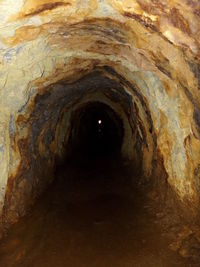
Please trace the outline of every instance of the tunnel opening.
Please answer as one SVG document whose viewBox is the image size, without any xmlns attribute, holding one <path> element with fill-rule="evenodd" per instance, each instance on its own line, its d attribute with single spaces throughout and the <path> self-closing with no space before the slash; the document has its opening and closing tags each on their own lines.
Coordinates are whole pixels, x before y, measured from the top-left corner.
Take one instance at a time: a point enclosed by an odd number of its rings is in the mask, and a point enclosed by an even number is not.
<svg viewBox="0 0 200 267">
<path fill-rule="evenodd" d="M 107 104 L 99 102 L 90 102 L 85 104 L 80 107 L 72 114 L 71 123 L 71 129 L 68 143 L 66 147 L 66 155 L 71 158 L 71 161 L 78 160 L 84 162 L 88 161 L 92 165 L 94 161 L 99 160 L 120 156 L 121 152 L 124 135 L 123 123 L 121 119 L 117 113 L 111 108 Z"/>
</svg>

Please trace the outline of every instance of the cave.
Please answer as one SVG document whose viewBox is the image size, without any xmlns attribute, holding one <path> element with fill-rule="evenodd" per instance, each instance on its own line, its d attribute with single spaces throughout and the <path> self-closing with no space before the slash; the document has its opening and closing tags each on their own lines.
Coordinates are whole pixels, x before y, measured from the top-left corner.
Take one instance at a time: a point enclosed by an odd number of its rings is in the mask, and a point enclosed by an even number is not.
<svg viewBox="0 0 200 267">
<path fill-rule="evenodd" d="M 200 109 L 200 98 L 199 94 L 200 82 L 200 34 L 199 1 L 155 1 L 139 0 L 135 1 L 103 0 L 80 1 L 68 0 L 15 1 L 1 0 L 0 5 L 0 199 L 0 267 L 66 266 L 71 267 L 137 266 L 196 267 L 200 264 Z"/>
</svg>

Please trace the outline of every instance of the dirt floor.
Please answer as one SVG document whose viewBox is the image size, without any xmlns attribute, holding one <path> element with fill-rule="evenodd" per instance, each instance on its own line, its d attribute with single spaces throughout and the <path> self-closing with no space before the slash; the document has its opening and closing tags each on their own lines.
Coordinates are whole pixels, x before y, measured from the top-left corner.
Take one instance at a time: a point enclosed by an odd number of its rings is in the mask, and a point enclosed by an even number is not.
<svg viewBox="0 0 200 267">
<path fill-rule="evenodd" d="M 175 252 L 169 248 L 170 242 L 166 235 L 155 221 L 155 217 L 149 213 L 149 207 L 146 197 L 138 190 L 129 167 L 122 162 L 116 160 L 108 161 L 103 159 L 92 164 L 70 164 L 58 170 L 55 181 L 51 184 L 47 190 L 37 202 L 29 213 L 16 224 L 12 226 L 7 236 L 0 244 L 0 267 L 122 267 L 173 267 L 177 266 L 182 267 L 197 266 L 187 262 Z"/>
</svg>

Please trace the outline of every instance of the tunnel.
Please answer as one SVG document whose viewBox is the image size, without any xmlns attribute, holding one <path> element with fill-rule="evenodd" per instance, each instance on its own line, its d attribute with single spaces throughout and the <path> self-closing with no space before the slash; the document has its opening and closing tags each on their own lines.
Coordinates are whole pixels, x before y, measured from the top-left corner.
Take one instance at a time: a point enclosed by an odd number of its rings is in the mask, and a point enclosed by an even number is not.
<svg viewBox="0 0 200 267">
<path fill-rule="evenodd" d="M 82 107 L 72 116 L 71 127 L 71 131 L 69 139 L 72 146 L 71 151 L 74 151 L 75 157 L 81 156 L 83 159 L 86 158 L 92 159 L 110 156 L 112 154 L 118 154 L 120 153 L 123 140 L 123 124 L 120 118 L 108 105 L 98 102 L 92 102 Z"/>
<path fill-rule="evenodd" d="M 164 181 L 151 181 L 151 173 L 164 166 L 154 166 L 154 171 L 151 166 L 156 159 L 155 151 L 156 139 L 147 107 L 139 95 L 135 96 L 140 102 L 135 102 L 125 89 L 125 82 L 113 69 L 106 67 L 98 68 L 74 82 L 61 81 L 48 87 L 41 93 L 36 93 L 28 111 L 21 110 L 17 119 L 19 125 L 18 142 L 19 152 L 23 161 L 16 178 L 16 183 L 11 184 L 10 190 L 7 194 L 4 209 L 5 218 L 13 223 L 21 217 L 18 223 L 9 230 L 11 239 L 16 238 L 19 242 L 16 249 L 6 255 L 1 250 L 2 260 L 1 264 L 28 265 L 64 266 L 66 262 L 70 266 L 80 266 L 83 260 L 86 265 L 93 265 L 93 261 L 98 260 L 97 266 L 116 265 L 123 266 L 128 260 L 134 264 L 148 264 L 149 253 L 153 253 L 152 266 L 167 261 L 170 265 L 174 260 L 181 264 L 182 260 L 171 253 L 172 260 L 168 260 L 168 254 L 163 252 L 157 260 L 158 245 L 161 241 L 158 232 L 153 240 L 154 244 L 152 251 L 149 244 L 152 240 L 154 226 L 145 208 L 149 200 L 146 196 L 156 189 L 156 183 L 161 183 L 159 190 L 166 194 L 164 186 L 166 177 L 164 173 L 160 178 Z M 122 246 L 116 246 L 125 242 L 129 247 L 135 247 L 133 256 Z M 17 238 L 15 232 L 25 232 L 27 242 Z M 27 139 L 22 138 L 24 126 L 31 129 Z M 30 256 L 22 257 L 17 255 L 28 248 Z M 35 242 L 39 242 L 39 248 L 33 253 L 31 246 L 37 247 Z M 65 249 L 70 253 L 71 257 L 65 257 Z M 56 255 L 51 256 L 52 245 Z M 142 253 L 140 259 L 136 257 L 136 253 Z M 48 259 L 43 255 L 49 250 Z M 79 257 L 75 257 L 77 248 Z M 106 253 L 111 253 L 110 257 L 106 257 Z M 121 257 L 116 256 L 116 250 Z M 148 128 L 149 135 L 145 135 Z M 45 230 L 40 228 L 44 224 Z M 73 241 L 75 245 L 68 245 Z M 142 107 L 143 113 L 138 109 Z M 141 101 L 143 106 L 138 106 Z M 158 198 L 161 203 L 163 198 Z M 128 236 L 134 236 L 133 240 Z M 99 255 L 105 255 L 105 259 Z M 28 115 L 25 119 L 24 114 Z"/>
<path fill-rule="evenodd" d="M 13 140 L 17 143 L 20 155 L 22 159 L 14 180 L 10 178 L 10 187 L 6 194 L 4 209 L 5 222 L 12 224 L 20 220 L 9 229 L 7 240 L 8 244 L 0 252 L 2 260 L 1 266 L 19 266 L 46 266 L 82 266 L 82 262 L 88 266 L 93 266 L 93 260 L 96 266 L 123 266 L 130 263 L 136 265 L 147 266 L 151 259 L 151 266 L 161 266 L 164 262 L 171 266 L 175 263 L 180 265 L 185 264 L 182 258 L 171 251 L 167 247 L 168 236 L 164 242 L 160 236 L 160 228 L 155 222 L 161 220 L 167 229 L 180 220 L 177 214 L 179 206 L 171 191 L 166 188 L 167 178 L 162 161 L 156 151 L 157 140 L 148 107 L 142 97 L 133 86 L 111 68 L 106 67 L 94 69 L 91 73 L 85 74 L 74 82 L 62 81 L 47 86 L 41 93 L 36 92 L 25 108 L 19 111 Z M 133 97 L 127 92 L 127 86 L 135 93 Z M 27 128 L 31 130 L 25 139 L 24 132 Z M 9 249 L 9 244 L 17 240 L 13 248 Z M 25 233 L 26 242 L 22 237 Z M 28 257 L 27 250 L 31 252 Z M 20 251 L 25 251 L 23 256 Z M 170 216 L 164 213 L 170 212 Z"/>
<path fill-rule="evenodd" d="M 15 1 L 1 0 L 0 5 L 0 187 L 0 267 L 7 267 L 52 267 L 90 267 L 166 266 L 195 267 L 200 265 L 200 118 L 200 104 L 199 89 L 200 83 L 199 44 L 200 22 L 198 1 L 155 1 L 139 0 L 135 1 L 103 0 L 80 1 L 68 0 Z"/>
</svg>

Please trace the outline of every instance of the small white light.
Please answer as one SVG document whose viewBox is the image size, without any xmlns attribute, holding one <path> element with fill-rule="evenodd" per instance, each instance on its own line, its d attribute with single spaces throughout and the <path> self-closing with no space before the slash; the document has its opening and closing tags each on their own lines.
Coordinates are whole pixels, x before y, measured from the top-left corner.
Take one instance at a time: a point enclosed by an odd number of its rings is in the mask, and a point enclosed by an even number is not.
<svg viewBox="0 0 200 267">
<path fill-rule="evenodd" d="M 100 120 L 98 120 L 98 124 L 101 124 L 103 122 Z"/>
</svg>

